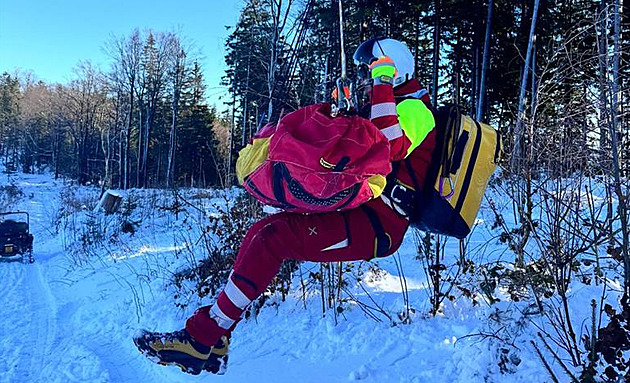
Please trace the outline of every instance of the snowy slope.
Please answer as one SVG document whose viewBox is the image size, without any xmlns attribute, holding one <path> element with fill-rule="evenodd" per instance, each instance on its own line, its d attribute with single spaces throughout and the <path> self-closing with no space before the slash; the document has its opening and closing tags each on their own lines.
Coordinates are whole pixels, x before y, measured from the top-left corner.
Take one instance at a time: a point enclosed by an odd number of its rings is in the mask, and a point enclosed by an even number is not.
<svg viewBox="0 0 630 383">
<path fill-rule="evenodd" d="M 528 342 L 535 337 L 535 326 L 507 325 L 496 319 L 499 314 L 512 313 L 511 319 L 523 319 L 522 307 L 506 302 L 474 306 L 467 298 L 445 303 L 444 313 L 434 317 L 427 316 L 429 305 L 426 279 L 420 262 L 415 259 L 415 244 L 410 232 L 397 256 L 377 262 L 386 274 L 365 283 L 374 300 L 394 318 L 404 309 L 399 273 L 394 260 L 399 260 L 406 276 L 411 306 L 415 309 L 411 324 L 394 326 L 382 316 L 381 323 L 369 318 L 359 308 L 350 304 L 337 323 L 330 312 L 323 318 L 318 296 L 310 296 L 305 310 L 298 291 L 294 291 L 285 303 L 264 308 L 255 320 L 243 321 L 235 333 L 231 349 L 228 373 L 221 377 L 205 374 L 194 376 L 183 374 L 177 368 L 154 365 L 137 352 L 130 338 L 140 328 L 165 331 L 179 329 L 199 302 L 192 302 L 184 309 L 175 308 L 169 277 L 185 260 L 175 256 L 179 238 L 175 234 L 182 222 L 164 211 L 146 218 L 137 234 L 127 239 L 125 247 L 109 246 L 88 259 L 78 259 L 64 249 L 73 247 L 78 234 L 55 230 L 54 223 L 61 203 L 60 196 L 68 187 L 46 175 L 19 175 L 13 180 L 25 193 L 17 207 L 30 211 L 35 242 L 35 263 L 0 262 L 0 382 L 194 382 L 198 381 L 247 382 L 441 382 L 548 382 L 547 375 Z M 522 333 L 509 349 L 494 339 L 468 335 L 498 330 Z M 575 291 L 576 300 L 588 303 L 595 292 L 585 287 Z M 576 311 L 577 319 L 587 321 L 590 307 L 585 303 Z M 76 189 L 78 194 L 93 197 L 99 192 L 94 189 Z M 481 231 L 470 246 L 487 241 Z M 317 264 L 302 265 L 303 272 L 319 269 Z M 354 286 L 353 293 L 369 303 L 362 291 Z M 446 245 L 452 254 L 457 254 L 457 242 Z M 500 365 L 502 357 L 510 372 L 503 375 Z M 496 249 L 485 249 L 486 254 L 501 253 Z M 369 264 L 363 263 L 357 266 L 367 271 Z M 561 371 L 552 361 L 552 368 Z"/>
</svg>

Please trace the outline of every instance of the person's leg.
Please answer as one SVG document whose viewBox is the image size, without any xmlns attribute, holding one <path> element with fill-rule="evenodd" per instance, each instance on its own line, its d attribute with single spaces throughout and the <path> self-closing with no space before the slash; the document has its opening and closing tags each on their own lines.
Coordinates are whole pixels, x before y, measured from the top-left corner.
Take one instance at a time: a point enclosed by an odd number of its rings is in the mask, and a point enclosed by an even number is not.
<svg viewBox="0 0 630 383">
<path fill-rule="evenodd" d="M 363 260 L 386 256 L 392 253 L 399 247 L 409 222 L 383 203 L 381 199 L 377 199 L 350 211 L 308 215 L 285 213 L 276 214 L 258 222 L 250 228 L 243 242 L 227 283 L 214 305 L 200 308 L 186 323 L 186 329 L 195 340 L 209 346 L 214 345 L 223 335 L 232 330 L 247 306 L 263 292 L 276 275 L 284 259 L 294 259 L 321 262 Z"/>
</svg>

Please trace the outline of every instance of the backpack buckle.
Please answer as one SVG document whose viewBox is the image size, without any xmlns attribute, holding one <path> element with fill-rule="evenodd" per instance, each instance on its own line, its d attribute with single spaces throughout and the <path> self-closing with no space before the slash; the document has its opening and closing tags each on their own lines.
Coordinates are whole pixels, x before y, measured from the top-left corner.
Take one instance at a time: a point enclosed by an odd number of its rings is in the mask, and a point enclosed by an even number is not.
<svg viewBox="0 0 630 383">
<path fill-rule="evenodd" d="M 403 201 L 402 200 L 402 199 L 395 196 L 397 190 L 400 188 L 403 194 L 404 197 L 405 193 L 406 195 L 407 189 L 401 185 L 397 183 L 392 187 L 391 193 L 390 191 L 390 196 L 393 202 L 399 205 L 401 205 Z"/>
</svg>

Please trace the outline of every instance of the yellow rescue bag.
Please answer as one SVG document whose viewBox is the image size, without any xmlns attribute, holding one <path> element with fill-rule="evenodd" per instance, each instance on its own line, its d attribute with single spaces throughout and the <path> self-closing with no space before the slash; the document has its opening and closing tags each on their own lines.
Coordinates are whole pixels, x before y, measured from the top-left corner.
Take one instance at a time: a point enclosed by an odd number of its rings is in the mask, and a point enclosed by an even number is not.
<svg viewBox="0 0 630 383">
<path fill-rule="evenodd" d="M 475 121 L 470 117 L 462 114 L 459 107 L 455 105 L 449 105 L 438 109 L 436 115 L 437 145 L 433 154 L 431 167 L 427 175 L 424 187 L 418 202 L 419 214 L 414 225 L 423 230 L 455 237 L 460 239 L 469 234 L 474 224 L 485 191 L 491 176 L 495 170 L 501 155 L 502 146 L 499 132 L 489 125 Z"/>
</svg>

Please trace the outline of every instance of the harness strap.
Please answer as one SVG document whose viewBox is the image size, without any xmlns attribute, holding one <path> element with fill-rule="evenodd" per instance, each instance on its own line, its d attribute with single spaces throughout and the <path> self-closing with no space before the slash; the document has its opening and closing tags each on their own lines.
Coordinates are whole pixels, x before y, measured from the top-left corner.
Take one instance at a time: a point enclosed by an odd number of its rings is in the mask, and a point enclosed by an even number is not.
<svg viewBox="0 0 630 383">
<path fill-rule="evenodd" d="M 364 204 L 360 206 L 361 208 L 368 218 L 373 229 L 375 233 L 375 240 L 374 257 L 376 258 L 384 256 L 391 247 L 391 239 L 389 235 L 385 232 L 383 226 L 374 210 Z"/>
</svg>

